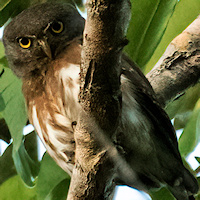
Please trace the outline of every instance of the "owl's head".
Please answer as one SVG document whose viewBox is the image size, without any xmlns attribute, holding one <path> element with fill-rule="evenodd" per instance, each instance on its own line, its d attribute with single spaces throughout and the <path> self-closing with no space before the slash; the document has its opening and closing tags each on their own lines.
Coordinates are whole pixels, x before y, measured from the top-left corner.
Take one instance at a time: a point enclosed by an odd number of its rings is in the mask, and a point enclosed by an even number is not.
<svg viewBox="0 0 200 200">
<path fill-rule="evenodd" d="M 84 28 L 84 19 L 80 15 L 74 6 L 69 4 L 59 3 L 44 3 L 30 8 L 24 11 L 14 18 L 5 28 L 3 37 L 3 41 L 5 48 L 5 52 L 11 68 L 18 77 L 24 77 L 36 72 L 44 66 L 53 59 L 54 59 L 66 48 L 68 44 L 72 39 L 82 35 Z"/>
</svg>

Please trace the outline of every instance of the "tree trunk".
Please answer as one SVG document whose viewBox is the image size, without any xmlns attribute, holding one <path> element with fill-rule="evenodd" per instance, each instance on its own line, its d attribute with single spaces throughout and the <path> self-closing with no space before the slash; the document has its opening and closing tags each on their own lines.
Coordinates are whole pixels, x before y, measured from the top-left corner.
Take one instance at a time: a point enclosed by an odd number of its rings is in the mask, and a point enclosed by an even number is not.
<svg viewBox="0 0 200 200">
<path fill-rule="evenodd" d="M 130 2 L 127 0 L 122 1 L 120 0 L 87 0 L 87 13 L 88 15 L 84 35 L 81 72 L 81 89 L 80 100 L 83 110 L 78 123 L 78 126 L 75 132 L 76 150 L 76 163 L 74 168 L 69 192 L 68 196 L 68 200 L 85 199 L 98 200 L 111 199 L 114 191 L 113 179 L 115 172 L 115 166 L 109 154 L 116 153 L 112 151 L 112 144 L 105 145 L 105 141 L 110 141 L 119 130 L 119 126 L 121 118 L 121 105 L 120 76 L 121 68 L 120 63 L 122 51 L 127 42 L 125 37 L 130 17 Z"/>
<path fill-rule="evenodd" d="M 113 195 L 115 184 L 114 186 L 113 180 L 115 173 L 115 157 L 119 158 L 117 151 L 113 144 L 109 143 L 118 131 L 120 131 L 121 113 L 120 71 L 121 70 L 120 61 L 123 47 L 126 43 L 125 36 L 130 16 L 130 2 L 127 0 L 122 1 L 118 0 L 87 0 L 88 14 L 84 35 L 81 71 L 81 85 L 80 102 L 83 109 L 75 132 L 76 150 L 76 163 L 73 172 L 70 188 L 68 195 L 68 200 L 87 199 L 96 200 L 111 199 Z M 183 33 L 173 40 L 162 57 L 151 72 L 147 76 L 155 91 L 163 107 L 171 100 L 191 86 L 198 82 L 200 73 L 200 17 L 198 17 Z"/>
</svg>

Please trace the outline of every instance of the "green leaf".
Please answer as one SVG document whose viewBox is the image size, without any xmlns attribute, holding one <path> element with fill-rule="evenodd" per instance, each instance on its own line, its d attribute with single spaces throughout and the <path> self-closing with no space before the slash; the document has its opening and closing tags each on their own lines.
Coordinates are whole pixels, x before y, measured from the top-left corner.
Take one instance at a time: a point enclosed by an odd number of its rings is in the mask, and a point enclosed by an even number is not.
<svg viewBox="0 0 200 200">
<path fill-rule="evenodd" d="M 192 112 L 197 102 L 200 97 L 199 88 L 200 90 L 200 84 L 196 84 L 195 86 L 190 88 L 186 90 L 185 94 L 180 97 L 174 101 L 169 103 L 166 108 L 166 110 L 171 119 L 175 117 L 176 118 L 184 119 L 183 118 L 187 120 L 190 115 Z M 184 116 L 185 115 L 187 116 Z"/>
<path fill-rule="evenodd" d="M 30 0 L 22 1 L 24 0 L 11 0 L 9 1 L 8 1 L 3 5 L 1 10 L 0 11 L 0 26 L 2 26 L 6 23 L 8 19 L 13 17 L 20 13 L 22 11 L 29 6 L 30 6 Z"/>
<path fill-rule="evenodd" d="M 186 125 L 192 114 L 192 111 L 188 111 L 190 112 L 186 112 L 182 114 L 178 115 L 174 118 L 174 126 L 175 130 L 183 129 Z"/>
<path fill-rule="evenodd" d="M 24 144 L 23 142 L 18 150 L 19 151 L 13 151 L 13 156 L 16 169 L 18 173 L 26 184 L 31 187 L 35 185 L 35 178 L 38 174 L 39 170 L 39 166 L 31 159 L 26 150 L 24 146 Z"/>
<path fill-rule="evenodd" d="M 35 188 L 30 188 L 26 187 L 22 181 L 19 176 L 15 176 L 9 179 L 0 186 L 0 188 L 1 200 L 37 200 L 36 193 L 36 192 Z"/>
<path fill-rule="evenodd" d="M 53 190 L 45 199 L 46 200 L 66 200 L 67 198 L 68 191 L 70 182 L 70 179 L 65 179 L 59 183 Z"/>
<path fill-rule="evenodd" d="M 198 143 L 200 138 L 200 130 L 199 132 L 200 124 L 200 108 L 198 105 L 197 107 L 194 111 L 191 117 L 186 125 L 186 126 L 179 140 L 179 149 L 182 156 L 185 157 L 194 150 L 194 149 Z M 200 104 L 200 102 L 196 104 Z"/>
<path fill-rule="evenodd" d="M 4 5 L 0 11 L 0 27 L 2 27 L 7 21 L 15 12 L 17 7 L 17 5 L 14 0 L 11 0 L 7 2 L 8 3 Z"/>
<path fill-rule="evenodd" d="M 78 6 L 82 7 L 83 5 L 83 1 L 81 0 L 75 0 L 75 2 Z"/>
<path fill-rule="evenodd" d="M 197 195 L 196 197 L 195 195 L 195 200 L 200 200 L 200 190 Z M 200 187 L 200 177 L 197 177 L 197 180 Z"/>
<path fill-rule="evenodd" d="M 162 55 L 164 52 L 166 48 L 172 40 L 184 30 L 199 14 L 200 12 L 200 1 L 198 0 L 180 0 L 177 5 L 173 14 L 170 20 L 162 40 L 155 51 L 155 52 L 152 57 L 148 64 L 146 66 L 145 72 L 148 72 L 156 63 Z"/>
<path fill-rule="evenodd" d="M 10 3 L 11 0 L 1 0 L 0 3 L 0 12 L 5 6 L 6 8 L 6 5 Z"/>
<path fill-rule="evenodd" d="M 0 139 L 4 140 L 5 142 L 10 143 L 10 141 L 11 137 L 10 132 L 6 123 L 4 119 L 0 117 Z"/>
<path fill-rule="evenodd" d="M 2 112 L 5 108 L 6 106 L 3 98 L 0 93 L 0 112 Z M 1 72 L 1 76 L 4 72 L 4 68 Z"/>
<path fill-rule="evenodd" d="M 81 4 L 81 0 L 76 0 L 78 1 L 74 0 L 57 0 L 57 2 L 63 2 L 68 3 L 74 5 L 76 4 L 79 6 Z M 41 3 L 46 2 L 55 2 L 55 0 L 47 0 L 43 1 L 45 0 L 40 0 Z M 77 3 L 78 3 L 79 4 L 77 4 Z"/>
<path fill-rule="evenodd" d="M 39 152 L 38 144 L 37 135 L 35 131 L 31 131 L 33 132 L 28 133 L 25 137 L 24 145 L 27 152 L 32 160 L 33 160 L 37 163 L 39 162 L 38 159 L 38 150 Z"/>
<path fill-rule="evenodd" d="M 4 67 L 8 67 L 8 62 L 5 56 L 4 55 L 1 59 L 0 57 L 0 65 L 2 65 Z"/>
<path fill-rule="evenodd" d="M 12 156 L 12 145 L 13 144 L 9 145 L 5 151 L 1 157 L 0 155 L 0 185 L 9 178 L 15 175 L 16 175 L 17 172 L 16 171 Z"/>
<path fill-rule="evenodd" d="M 2 41 L 0 39 L 0 58 L 4 57 L 5 53 L 4 52 L 4 47 Z M 1 63 L 0 62 L 0 64 L 1 64 Z"/>
<path fill-rule="evenodd" d="M 151 195 L 150 193 L 152 200 L 174 200 L 174 198 L 170 192 L 165 188 L 161 188 L 159 191 L 151 192 Z"/>
<path fill-rule="evenodd" d="M 69 182 L 70 178 L 69 175 L 60 168 L 50 156 L 46 153 L 43 158 L 41 165 L 40 170 L 38 177 L 38 182 L 36 187 L 37 189 L 38 200 L 45 200 L 49 198 L 50 196 L 55 195 L 53 191 L 54 189 L 57 190 L 56 187 L 59 184 L 65 179 L 68 179 Z M 67 194 L 68 186 L 70 185 L 66 184 L 66 187 L 65 190 Z"/>
<path fill-rule="evenodd" d="M 26 124 L 27 120 L 27 116 L 25 108 L 24 98 L 21 91 L 21 87 L 22 85 L 20 80 L 12 73 L 10 69 L 6 68 L 4 68 L 4 72 L 2 76 L 0 78 L 0 96 L 3 101 L 5 105 L 4 109 L 2 113 L 5 120 L 9 128 L 12 137 L 14 141 L 13 140 L 14 146 L 14 151 L 18 150 L 21 144 L 23 135 L 23 129 Z M 2 69 L 1 66 L 0 69 Z"/>
<path fill-rule="evenodd" d="M 200 157 L 195 157 L 195 158 L 200 164 Z"/>
<path fill-rule="evenodd" d="M 128 46 L 125 49 L 131 58 L 135 61 L 142 67 L 147 63 L 153 54 L 163 35 L 165 31 L 170 18 L 174 10 L 177 0 L 151 0 L 153 1 L 140 0 L 136 1 L 132 0 L 132 19 L 131 19 L 128 31 L 127 36 L 130 42 Z"/>
<path fill-rule="evenodd" d="M 11 134 L 13 141 L 13 157 L 17 172 L 22 178 L 27 185 L 32 186 L 34 185 L 34 178 L 38 173 L 38 167 L 29 156 L 24 146 L 23 139 L 23 129 L 26 124 L 27 120 L 27 116 L 25 108 L 24 98 L 21 91 L 21 81 L 15 77 L 9 68 L 4 68 L 4 72 L 0 79 L 0 96 L 4 103 L 4 108 L 2 113 Z"/>
</svg>

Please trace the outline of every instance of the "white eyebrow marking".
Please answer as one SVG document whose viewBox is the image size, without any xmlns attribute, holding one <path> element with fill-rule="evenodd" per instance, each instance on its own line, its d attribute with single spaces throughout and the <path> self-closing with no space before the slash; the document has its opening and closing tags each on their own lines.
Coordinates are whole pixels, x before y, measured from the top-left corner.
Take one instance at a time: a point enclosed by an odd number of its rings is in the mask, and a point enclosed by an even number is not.
<svg viewBox="0 0 200 200">
<path fill-rule="evenodd" d="M 43 31 L 44 34 L 46 34 L 47 30 L 48 30 L 52 23 L 51 21 L 49 24 L 48 22 L 48 24 L 44 30 Z"/>
</svg>

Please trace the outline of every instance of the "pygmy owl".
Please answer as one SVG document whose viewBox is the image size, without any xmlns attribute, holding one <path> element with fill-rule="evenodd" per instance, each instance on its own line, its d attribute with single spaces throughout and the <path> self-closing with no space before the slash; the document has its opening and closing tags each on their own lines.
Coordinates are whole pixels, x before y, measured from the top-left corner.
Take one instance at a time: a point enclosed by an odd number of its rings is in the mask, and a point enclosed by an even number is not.
<svg viewBox="0 0 200 200">
<path fill-rule="evenodd" d="M 22 12 L 9 23 L 5 29 L 3 39 L 7 58 L 11 68 L 16 75 L 22 80 L 23 86 L 22 90 L 25 98 L 30 122 L 33 124 L 39 136 L 46 147 L 47 151 L 55 160 L 60 167 L 64 169 L 67 173 L 71 174 L 74 165 L 75 143 L 73 134 L 81 108 L 78 101 L 78 96 L 80 88 L 80 79 L 79 75 L 80 71 L 81 53 L 82 36 L 84 28 L 84 20 L 73 6 L 69 4 L 51 3 L 44 3 L 30 8 Z M 196 180 L 193 176 L 183 165 L 178 149 L 178 145 L 174 130 L 169 119 L 164 110 L 160 107 L 155 98 L 154 92 L 146 78 L 140 71 L 126 56 L 122 56 L 121 84 L 122 98 L 122 132 L 119 137 L 121 141 L 111 141 L 120 146 L 123 151 L 122 156 L 127 162 L 136 174 L 138 179 L 149 189 L 166 185 L 175 197 L 179 200 L 184 200 L 193 199 L 192 195 L 198 191 L 198 185 Z M 133 188 L 134 184 L 128 183 Z"/>
</svg>

